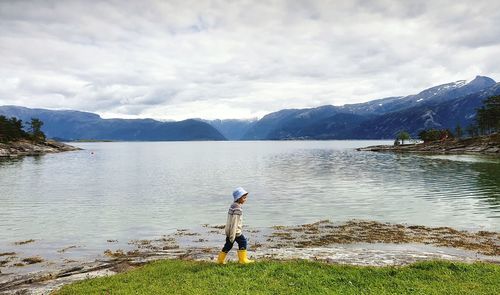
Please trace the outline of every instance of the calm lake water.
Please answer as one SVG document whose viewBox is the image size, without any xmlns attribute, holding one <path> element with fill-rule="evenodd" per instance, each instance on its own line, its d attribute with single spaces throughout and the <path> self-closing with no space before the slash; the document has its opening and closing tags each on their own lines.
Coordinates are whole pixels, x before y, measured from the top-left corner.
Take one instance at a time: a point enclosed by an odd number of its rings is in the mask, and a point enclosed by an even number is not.
<svg viewBox="0 0 500 295">
<path fill-rule="evenodd" d="M 361 141 L 267 141 L 263 142 L 146 142 L 82 143 L 74 144 L 86 150 L 12 160 L 0 160 L 0 250 L 10 248 L 15 241 L 34 239 L 44 242 L 35 246 L 77 244 L 96 249 L 104 247 L 108 239 L 128 240 L 158 236 L 182 228 L 190 228 L 206 224 L 225 224 L 228 205 L 232 202 L 231 192 L 235 186 L 242 186 L 251 193 L 244 207 L 244 225 L 255 227 L 308 223 L 324 219 L 335 221 L 346 221 L 354 218 L 434 226 L 452 226 L 457 228 L 495 230 L 500 230 L 500 158 L 477 156 L 428 156 L 354 151 L 358 147 L 391 142 Z"/>
</svg>

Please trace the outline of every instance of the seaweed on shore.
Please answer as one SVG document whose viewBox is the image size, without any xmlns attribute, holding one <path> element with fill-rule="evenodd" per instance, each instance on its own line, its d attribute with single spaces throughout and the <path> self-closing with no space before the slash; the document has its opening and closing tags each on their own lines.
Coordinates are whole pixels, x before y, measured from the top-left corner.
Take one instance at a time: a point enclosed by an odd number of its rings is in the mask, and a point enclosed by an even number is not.
<svg viewBox="0 0 500 295">
<path fill-rule="evenodd" d="M 17 254 L 14 252 L 2 252 L 4 253 L 0 253 L 0 257 L 3 256 L 14 256 Z"/>
<path fill-rule="evenodd" d="M 28 240 L 20 241 L 13 243 L 16 245 L 22 245 L 35 242 L 35 240 L 34 239 L 30 239 Z"/>
<path fill-rule="evenodd" d="M 480 231 L 476 232 L 461 231 L 448 227 L 432 227 L 384 223 L 373 221 L 365 221 L 353 220 L 339 225 L 335 225 L 328 221 L 322 221 L 314 223 L 297 226 L 276 226 L 270 236 L 268 240 L 278 244 L 285 242 L 289 243 L 298 248 L 303 248 L 323 246 L 335 244 L 374 243 L 391 243 L 395 244 L 412 243 L 416 243 L 429 244 L 437 246 L 457 248 L 474 251 L 481 254 L 493 256 L 500 255 L 500 235 L 495 232 Z"/>
<path fill-rule="evenodd" d="M 33 264 L 40 263 L 44 261 L 44 259 L 38 256 L 33 256 L 35 257 L 30 257 L 22 259 L 22 263 L 23 262 L 27 264 Z"/>
</svg>

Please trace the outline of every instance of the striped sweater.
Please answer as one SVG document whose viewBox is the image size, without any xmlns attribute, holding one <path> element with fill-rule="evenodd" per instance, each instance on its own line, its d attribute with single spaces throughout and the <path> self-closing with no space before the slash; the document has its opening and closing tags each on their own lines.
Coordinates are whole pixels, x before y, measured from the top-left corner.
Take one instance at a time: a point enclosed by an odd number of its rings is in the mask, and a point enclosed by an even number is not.
<svg viewBox="0 0 500 295">
<path fill-rule="evenodd" d="M 228 213 L 225 229 L 226 236 L 228 237 L 231 242 L 234 242 L 236 236 L 240 236 L 242 233 L 242 215 L 243 211 L 242 208 L 242 204 L 240 204 L 236 202 L 234 202 L 230 207 Z"/>
</svg>

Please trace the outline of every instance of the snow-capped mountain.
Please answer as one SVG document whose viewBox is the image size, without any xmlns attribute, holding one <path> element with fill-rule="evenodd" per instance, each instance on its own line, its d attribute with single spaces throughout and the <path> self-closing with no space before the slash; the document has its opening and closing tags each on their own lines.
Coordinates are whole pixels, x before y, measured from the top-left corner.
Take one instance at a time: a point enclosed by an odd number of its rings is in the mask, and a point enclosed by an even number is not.
<svg viewBox="0 0 500 295">
<path fill-rule="evenodd" d="M 427 128 L 448 128 L 453 129 L 458 123 L 464 127 L 472 122 L 475 113 L 475 109 L 481 106 L 483 100 L 489 95 L 500 95 L 500 88 L 493 79 L 482 76 L 478 76 L 469 82 L 461 80 L 432 87 L 413 95 L 384 98 L 363 103 L 340 106 L 323 106 L 318 108 L 283 110 L 267 115 L 250 127 L 243 139 L 292 139 L 297 138 L 308 139 L 352 139 L 375 138 L 391 138 L 399 131 L 404 129 L 415 135 L 421 130 Z M 465 109 L 458 109 L 454 103 L 460 100 L 460 105 Z"/>
<path fill-rule="evenodd" d="M 452 99 L 470 94 L 492 86 L 496 83 L 494 80 L 488 77 L 480 76 L 476 76 L 476 78 L 469 82 L 465 80 L 461 80 L 432 87 L 424 90 L 417 94 L 400 97 L 393 97 L 371 101 L 359 104 L 345 105 L 341 107 L 342 111 L 360 114 L 383 114 L 400 110 L 427 103 L 443 102 Z"/>
</svg>

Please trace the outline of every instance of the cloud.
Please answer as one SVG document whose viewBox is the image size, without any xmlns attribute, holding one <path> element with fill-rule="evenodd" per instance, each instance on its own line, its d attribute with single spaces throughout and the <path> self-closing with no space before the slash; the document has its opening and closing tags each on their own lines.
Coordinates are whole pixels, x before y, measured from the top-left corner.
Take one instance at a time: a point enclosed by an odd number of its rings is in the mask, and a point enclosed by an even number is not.
<svg viewBox="0 0 500 295">
<path fill-rule="evenodd" d="M 59 109 L 76 109 L 96 112 L 106 117 L 151 117 L 159 119 L 183 119 L 191 117 L 216 118 L 238 118 L 259 116 L 284 108 L 317 106 L 327 104 L 338 105 L 361 102 L 383 97 L 410 94 L 437 84 L 462 79 L 471 79 L 478 74 L 499 78 L 500 74 L 498 57 L 500 47 L 500 2 L 491 0 L 465 1 L 282 1 L 105 1 L 91 4 L 87 1 L 0 1 L 0 103 Z"/>
</svg>

